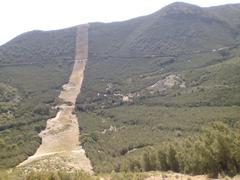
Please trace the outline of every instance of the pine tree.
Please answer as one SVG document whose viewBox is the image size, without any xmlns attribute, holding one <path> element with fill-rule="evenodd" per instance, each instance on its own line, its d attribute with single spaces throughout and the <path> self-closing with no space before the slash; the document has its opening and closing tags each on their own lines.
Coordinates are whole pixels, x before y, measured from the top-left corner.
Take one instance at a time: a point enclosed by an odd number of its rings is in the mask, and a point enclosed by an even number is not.
<svg viewBox="0 0 240 180">
<path fill-rule="evenodd" d="M 178 161 L 176 157 L 176 153 L 175 149 L 171 146 L 170 145 L 168 156 L 168 162 L 171 170 L 176 171 L 174 172 L 179 172 L 179 165 Z"/>
<path fill-rule="evenodd" d="M 158 158 L 159 168 L 160 170 L 165 171 L 169 170 L 169 166 L 167 162 L 167 157 L 166 153 L 162 152 L 164 151 L 159 150 L 157 154 L 158 154 Z"/>
<path fill-rule="evenodd" d="M 149 153 L 144 153 L 143 156 L 143 167 L 144 171 L 150 171 L 151 169 L 151 165 L 149 155 Z"/>
</svg>

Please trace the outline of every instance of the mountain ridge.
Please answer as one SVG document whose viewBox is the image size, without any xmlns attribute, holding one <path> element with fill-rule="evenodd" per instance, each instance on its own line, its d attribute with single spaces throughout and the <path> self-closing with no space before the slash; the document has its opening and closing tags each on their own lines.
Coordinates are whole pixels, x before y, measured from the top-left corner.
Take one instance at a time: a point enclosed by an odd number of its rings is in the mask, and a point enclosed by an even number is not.
<svg viewBox="0 0 240 180">
<path fill-rule="evenodd" d="M 75 113 L 79 120 L 80 138 L 81 145 L 86 152 L 87 156 L 93 163 L 94 172 L 98 173 L 126 171 L 170 170 L 193 173 L 211 173 L 216 170 L 216 174 L 224 172 L 228 173 L 233 165 L 224 169 L 219 163 L 221 159 L 215 163 L 217 167 L 208 167 L 212 164 L 211 159 L 205 157 L 216 157 L 210 153 L 199 160 L 195 150 L 200 144 L 194 144 L 193 157 L 185 153 L 184 144 L 178 148 L 174 144 L 175 140 L 181 142 L 187 142 L 194 136 L 198 136 L 202 129 L 216 122 L 225 123 L 234 132 L 239 125 L 240 85 L 240 59 L 239 6 L 229 5 L 209 8 L 205 8 L 183 3 L 174 3 L 155 13 L 126 21 L 109 23 L 89 23 L 88 36 L 88 60 L 85 68 L 81 94 L 77 99 Z M 4 108 L 0 116 L 4 117 L 4 121 L 0 121 L 0 159 L 0 167 L 12 167 L 33 154 L 41 143 L 41 139 L 37 134 L 46 127 L 46 120 L 55 116 L 56 110 L 51 108 L 62 102 L 57 96 L 68 79 L 73 66 L 74 54 L 76 50 L 76 26 L 68 29 L 44 32 L 40 31 L 35 31 L 21 35 L 13 40 L 0 47 L 0 78 L 3 84 L 0 93 L 7 103 L 0 103 Z M 150 154 L 154 149 L 168 159 L 170 155 L 177 154 L 174 159 L 175 167 L 170 166 L 173 161 L 166 160 L 165 169 L 160 166 L 155 152 Z M 149 160 L 155 162 L 155 166 L 145 167 Z M 214 144 L 203 149 L 212 148 L 221 151 Z M 222 133 L 215 129 L 213 136 L 217 136 Z M 224 129 L 225 125 L 219 124 L 214 127 Z M 204 169 L 197 165 L 199 161 L 204 165 Z M 158 151 L 160 147 L 166 148 L 166 151 Z M 235 169 L 234 173 L 240 173 L 240 169 Z M 3 93 L 5 89 L 9 89 L 9 93 Z M 202 138 L 195 138 L 197 142 Z M 210 142 L 203 140 L 206 144 Z M 218 158 L 223 156 L 217 154 Z"/>
<path fill-rule="evenodd" d="M 231 4 L 220 5 L 216 6 L 206 7 L 202 7 L 192 4 L 179 1 L 172 3 L 160 9 L 159 10 L 148 15 L 141 16 L 122 21 L 108 23 L 98 22 L 88 22 L 91 24 L 103 24 L 122 23 L 132 21 L 139 21 L 139 19 L 143 19 L 148 16 L 150 16 L 156 14 L 165 14 L 169 12 L 170 14 L 181 13 L 188 13 L 192 14 L 193 13 L 199 15 L 207 10 L 212 10 L 212 9 L 216 11 L 219 9 L 226 8 L 230 7 L 229 8 L 237 10 L 240 10 L 240 5 L 239 3 Z M 21 36 L 24 35 L 35 33 L 44 33 L 51 32 L 64 31 L 68 29 L 74 28 L 74 27 L 78 26 L 77 24 L 76 26 L 70 27 L 65 28 L 56 30 L 34 30 L 27 32 L 23 33 L 2 45 L 0 47 L 3 46 L 8 43 L 17 38 L 23 37 Z M 190 12 L 184 11 L 186 10 L 190 10 Z M 178 12 L 173 12 L 176 11 Z"/>
</svg>

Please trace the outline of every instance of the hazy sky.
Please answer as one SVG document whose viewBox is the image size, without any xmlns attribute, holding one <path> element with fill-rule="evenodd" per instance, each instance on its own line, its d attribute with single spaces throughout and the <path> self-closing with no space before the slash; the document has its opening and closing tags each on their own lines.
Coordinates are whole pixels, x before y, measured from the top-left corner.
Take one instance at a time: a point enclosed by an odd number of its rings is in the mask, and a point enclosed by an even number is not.
<svg viewBox="0 0 240 180">
<path fill-rule="evenodd" d="M 125 20 L 135 17 L 152 13 L 175 1 L 169 0 L 99 0 L 0 0 L 0 20 L 1 24 L 0 31 L 0 45 L 6 42 L 12 38 L 24 32 L 37 29 L 44 30 L 49 30 L 63 28 L 84 23 L 97 21 L 106 22 Z M 210 6 L 232 3 L 240 3 L 240 0 L 184 0 L 182 1 L 205 7 Z"/>
</svg>

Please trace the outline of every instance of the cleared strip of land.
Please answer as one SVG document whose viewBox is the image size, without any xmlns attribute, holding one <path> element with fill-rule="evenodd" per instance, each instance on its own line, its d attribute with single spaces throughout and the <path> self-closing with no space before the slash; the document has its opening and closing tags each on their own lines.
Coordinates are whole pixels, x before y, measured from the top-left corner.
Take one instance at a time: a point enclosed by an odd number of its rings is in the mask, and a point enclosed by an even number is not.
<svg viewBox="0 0 240 180">
<path fill-rule="evenodd" d="M 26 161 L 23 162 L 18 166 L 23 168 L 40 170 L 51 169 L 82 170 L 87 172 L 92 173 L 92 167 L 89 159 L 86 157 L 84 149 L 80 146 L 79 137 L 79 127 L 78 120 L 74 112 L 75 104 L 77 96 L 79 95 L 84 75 L 85 66 L 88 58 L 88 25 L 82 25 L 77 28 L 76 43 L 76 48 L 75 61 L 72 73 L 67 84 L 63 85 L 63 89 L 60 94 L 59 97 L 62 103 L 57 106 L 59 110 L 55 118 L 49 119 L 47 123 L 46 129 L 39 134 L 42 138 L 42 143 L 34 155 L 29 157 Z"/>
</svg>

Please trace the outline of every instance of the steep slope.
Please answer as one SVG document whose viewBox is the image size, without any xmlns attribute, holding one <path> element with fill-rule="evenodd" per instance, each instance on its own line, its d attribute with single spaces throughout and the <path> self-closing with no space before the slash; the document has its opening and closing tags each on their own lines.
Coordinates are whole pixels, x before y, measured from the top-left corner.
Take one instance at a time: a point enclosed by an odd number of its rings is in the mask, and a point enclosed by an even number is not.
<svg viewBox="0 0 240 180">
<path fill-rule="evenodd" d="M 237 27 L 228 26 L 235 22 L 234 18 L 231 23 L 231 17 L 229 14 L 228 21 L 218 17 L 222 14 L 217 11 L 183 3 L 174 3 L 149 16 L 144 17 L 120 23 L 102 24 L 92 24 L 92 28 L 90 30 L 92 41 L 94 41 L 93 47 L 94 51 L 97 55 L 103 55 L 109 53 L 109 55 L 141 56 L 162 55 L 167 55 L 165 56 L 192 53 L 195 51 L 210 50 L 227 46 L 227 45 L 236 43 L 235 41 L 236 33 L 239 33 Z M 105 46 L 98 46 L 103 42 Z"/>
<path fill-rule="evenodd" d="M 235 28 L 239 30 L 240 26 L 239 27 L 240 23 L 239 21 L 240 15 L 240 4 L 231 4 L 227 5 L 219 6 L 207 8 L 206 10 L 210 12 L 215 16 L 223 21 L 229 25 L 232 25 L 229 27 Z"/>
<path fill-rule="evenodd" d="M 84 151 L 80 145 L 78 136 L 80 135 L 78 121 L 76 115 L 73 114 L 74 110 L 75 102 L 77 97 L 80 92 L 82 81 L 84 76 L 84 72 L 85 66 L 88 56 L 88 25 L 82 25 L 77 28 L 75 61 L 72 73 L 69 79 L 69 82 L 63 86 L 63 89 L 59 95 L 60 103 L 57 104 L 56 108 L 60 110 L 54 118 L 48 120 L 47 123 L 46 129 L 40 133 L 42 139 L 42 143 L 34 155 L 30 157 L 25 161 L 18 166 L 30 170 L 34 168 L 40 170 L 69 170 L 83 170 L 87 172 L 92 173 L 92 169 L 90 161 L 87 158 Z"/>
<path fill-rule="evenodd" d="M 33 155 L 41 143 L 38 133 L 46 127 L 46 120 L 56 116 L 56 110 L 50 109 L 63 101 L 57 99 L 63 84 L 65 85 L 60 96 L 69 108 L 65 109 L 68 116 L 66 123 L 71 119 L 75 121 L 78 116 L 81 134 L 80 141 L 92 163 L 95 172 L 128 171 L 143 171 L 154 170 L 161 167 L 156 162 L 155 151 L 164 146 L 167 141 L 185 141 L 186 137 L 198 136 L 202 127 L 206 127 L 213 122 L 220 121 L 229 125 L 232 130 L 237 130 L 240 114 L 240 90 L 239 55 L 240 45 L 239 4 L 207 8 L 202 8 L 194 5 L 183 3 L 174 3 L 152 14 L 123 22 L 109 23 L 91 23 L 88 34 L 88 49 L 83 53 L 88 53 L 88 61 L 86 65 L 81 93 L 76 102 L 76 117 L 72 106 L 79 91 L 71 92 L 73 83 L 67 83 L 72 70 L 75 56 L 75 48 L 76 28 L 47 32 L 35 31 L 21 35 L 8 43 L 0 47 L 0 77 L 1 81 L 0 90 L 1 107 L 0 122 L 0 167 L 11 167 L 21 162 L 29 156 Z M 47 144 L 48 149 L 45 153 L 54 153 L 58 144 L 67 144 L 60 139 L 53 145 Z M 170 147 L 169 153 L 177 165 L 176 152 Z M 148 168 L 145 163 L 155 162 L 155 166 Z M 234 158 L 240 156 L 237 148 L 234 152 Z M 56 118 L 60 121 L 50 121 L 57 124 L 66 117 Z M 239 168 L 234 165 L 235 169 L 233 173 L 239 173 Z M 55 162 L 62 158 L 66 160 L 66 156 L 59 156 Z M 179 167 L 175 168 L 164 168 L 178 171 Z M 149 157 L 148 152 L 153 152 L 154 156 Z M 81 62 L 79 70 L 86 64 Z M 77 133 L 76 122 L 73 132 Z M 70 140 L 76 142 L 77 136 Z M 207 162 L 206 169 L 211 169 L 207 165 L 212 164 Z M 82 79 L 76 78 L 79 83 Z M 45 160 L 48 164 L 48 155 Z M 235 159 L 231 162 L 240 162 Z M 167 163 L 173 162 L 167 159 Z M 36 165 L 45 165 L 40 163 Z"/>
<path fill-rule="evenodd" d="M 46 125 L 46 120 L 55 116 L 56 111 L 51 108 L 56 102 L 56 98 L 61 90 L 61 86 L 67 82 L 73 67 L 75 52 L 75 28 L 71 28 L 64 30 L 43 32 L 37 31 L 32 32 L 21 35 L 4 45 L 0 47 L 0 78 L 4 88 L 0 93 L 1 100 L 0 105 L 1 110 L 0 115 L 0 168 L 6 168 L 15 166 L 31 155 L 34 154 L 41 142 L 41 138 L 37 135 Z"/>
<path fill-rule="evenodd" d="M 232 126 L 239 121 L 239 105 L 240 75 L 238 71 L 240 54 L 238 16 L 239 5 L 230 5 L 208 8 L 204 8 L 184 3 L 174 3 L 150 15 L 123 22 L 105 24 L 101 23 L 92 23 L 89 32 L 89 60 L 87 65 L 81 94 L 78 98 L 77 103 L 78 116 L 83 119 L 80 125 L 83 133 L 81 137 L 83 145 L 94 166 L 94 170 L 98 172 L 108 172 L 112 170 L 119 171 L 134 168 L 141 170 L 145 169 L 138 160 L 144 158 L 140 155 L 147 151 L 152 151 L 169 139 L 182 138 L 199 133 L 200 129 L 215 121 L 222 121 Z"/>
<path fill-rule="evenodd" d="M 230 57 L 238 55 L 239 41 L 239 28 L 231 14 L 227 13 L 228 20 L 223 20 L 222 16 L 217 7 L 213 8 L 202 8 L 193 5 L 182 3 L 174 3 L 151 15 L 123 22 L 106 24 L 96 23 L 91 24 L 89 32 L 89 54 L 90 60 L 86 72 L 88 75 L 83 87 L 83 94 L 94 99 L 97 93 L 102 91 L 103 87 L 107 88 L 107 84 L 114 84 L 114 89 L 120 89 L 124 93 L 138 91 L 149 85 L 153 84 L 160 77 L 159 75 L 169 72 L 175 72 L 203 67 L 223 61 Z M 147 79 L 139 77 L 147 73 L 159 74 L 155 76 L 151 76 Z M 228 13 L 232 10 L 232 6 L 224 6 Z M 235 8 L 239 9 L 238 4 Z M 236 13 L 236 19 L 238 14 Z"/>
<path fill-rule="evenodd" d="M 17 37 L 5 44 L 0 47 L 0 65 L 10 65 L 17 64 L 15 65 L 22 64 L 37 64 L 50 63 L 48 62 L 55 63 L 61 63 L 61 61 L 72 61 L 74 52 L 74 48 L 72 48 L 72 42 L 75 42 L 76 31 L 75 27 L 66 29 L 53 31 L 33 31 L 25 33 Z"/>
</svg>

